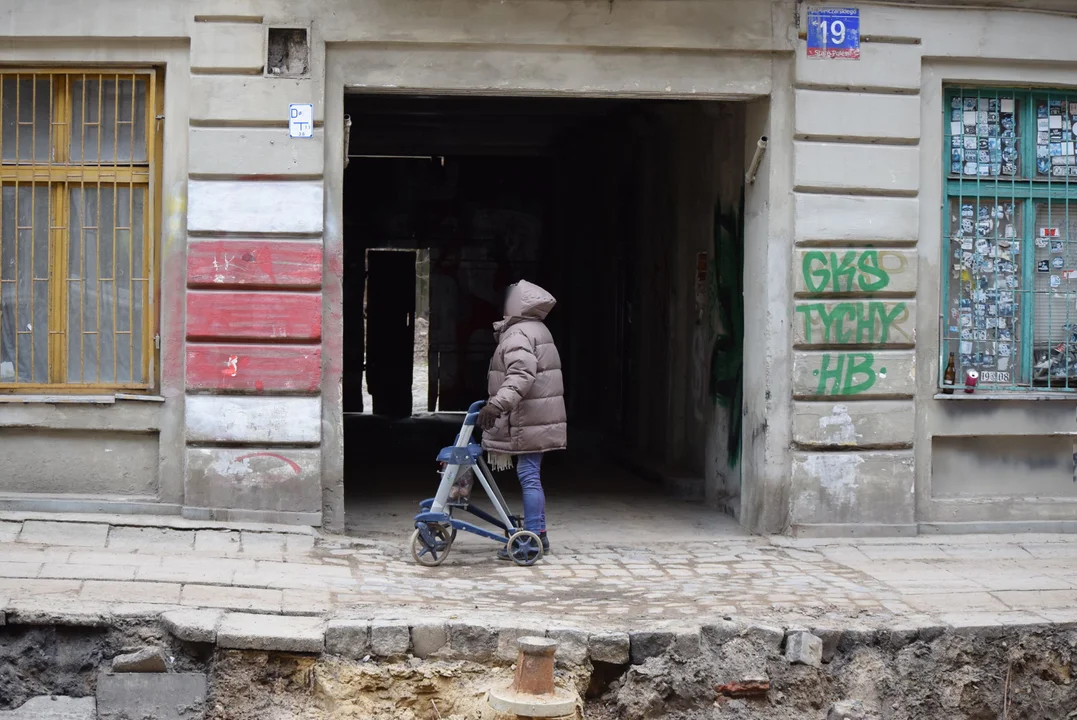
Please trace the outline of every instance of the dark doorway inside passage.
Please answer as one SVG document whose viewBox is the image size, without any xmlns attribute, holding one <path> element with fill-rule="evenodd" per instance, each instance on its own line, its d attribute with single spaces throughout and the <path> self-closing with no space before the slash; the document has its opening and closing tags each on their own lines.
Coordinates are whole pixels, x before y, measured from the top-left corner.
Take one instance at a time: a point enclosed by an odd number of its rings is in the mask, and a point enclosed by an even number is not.
<svg viewBox="0 0 1077 720">
<path fill-rule="evenodd" d="M 739 291 L 740 208 L 744 167 L 743 106 L 716 102 L 595 99 L 348 94 L 344 109 L 351 119 L 349 161 L 344 177 L 345 308 L 345 472 L 349 532 L 406 531 L 417 501 L 432 494 L 437 484 L 435 453 L 452 442 L 467 404 L 486 397 L 486 374 L 506 287 L 523 278 L 544 286 L 559 300 L 548 320 L 563 359 L 569 422 L 569 451 L 548 457 L 543 471 L 552 525 L 570 509 L 582 520 L 612 514 L 611 520 L 679 499 L 716 518 L 738 511 L 739 462 L 732 383 L 713 382 L 714 348 L 739 348 L 740 306 L 723 298 Z M 510 500 L 518 491 L 514 477 L 501 480 Z M 601 511 L 580 498 L 617 503 Z"/>
</svg>

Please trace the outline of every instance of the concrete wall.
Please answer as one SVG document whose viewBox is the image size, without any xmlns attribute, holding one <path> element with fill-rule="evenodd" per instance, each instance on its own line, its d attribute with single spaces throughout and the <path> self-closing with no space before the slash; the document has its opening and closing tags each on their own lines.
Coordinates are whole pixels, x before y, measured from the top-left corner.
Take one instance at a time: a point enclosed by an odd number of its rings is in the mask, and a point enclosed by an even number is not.
<svg viewBox="0 0 1077 720">
<path fill-rule="evenodd" d="M 1074 401 L 1067 399 L 1029 402 L 1027 396 L 937 396 L 939 349 L 941 223 L 942 92 L 946 83 L 1071 87 L 1075 50 L 1064 39 L 1077 30 L 1077 18 L 1034 13 L 901 8 L 862 6 L 862 31 L 867 37 L 860 62 L 807 60 L 802 40 L 796 53 L 794 170 L 796 251 L 793 261 L 793 442 L 790 526 L 800 534 L 848 534 L 1062 528 L 1074 517 L 1073 466 Z"/>
<path fill-rule="evenodd" d="M 1077 21 L 1072 15 L 862 4 L 863 55 L 859 61 L 808 60 L 793 24 L 794 0 L 548 0 L 335 0 L 307 6 L 275 0 L 191 0 L 180 2 L 41 0 L 0 8 L 0 61 L 9 64 L 154 64 L 165 72 L 159 257 L 161 350 L 158 401 L 147 404 L 98 397 L 60 407 L 45 397 L 0 407 L 0 427 L 20 430 L 0 437 L 0 462 L 23 463 L 31 481 L 0 481 L 4 504 L 42 506 L 42 488 L 85 495 L 116 510 L 156 509 L 198 516 L 280 519 L 342 528 L 342 160 L 344 91 L 401 91 L 728 99 L 746 101 L 743 162 L 750 158 L 760 134 L 771 140 L 757 179 L 745 192 L 745 357 L 741 521 L 753 530 L 807 533 L 887 533 L 1060 525 L 1077 509 L 1063 471 L 1077 400 L 935 398 L 938 363 L 942 85 L 952 81 L 1072 87 Z M 68 488 L 42 466 L 36 483 L 17 438 L 31 429 L 53 432 L 72 458 L 92 446 L 93 481 Z M 309 74 L 297 78 L 264 76 L 265 30 L 270 24 L 310 28 Z M 693 452 L 703 443 L 712 462 L 714 431 L 694 435 L 692 367 L 681 362 L 670 391 L 686 401 L 671 421 L 670 446 Z M 988 448 L 1014 448 L 1013 461 L 1034 474 L 1036 495 L 1010 493 Z M 312 139 L 287 139 L 287 105 L 312 101 L 318 126 Z M 145 479 L 129 483 L 107 447 L 120 448 L 146 468 Z M 680 337 L 695 342 L 683 316 L 672 317 Z M 78 507 L 78 499 L 60 497 L 55 507 Z M 109 436 L 91 443 L 90 427 Z"/>
<path fill-rule="evenodd" d="M 6 63 L 156 64 L 166 72 L 159 248 L 161 348 L 157 402 L 143 407 L 100 397 L 58 413 L 50 398 L 31 399 L 16 415 L 0 406 L 0 425 L 61 430 L 71 416 L 91 418 L 106 430 L 132 434 L 142 464 L 147 446 L 157 447 L 156 473 L 148 466 L 143 484 L 122 482 L 122 465 L 103 452 L 93 458 L 96 482 L 72 488 L 93 498 L 95 508 L 115 492 L 140 492 L 138 501 L 114 498 L 113 509 L 139 510 L 148 500 L 161 512 L 182 512 L 193 517 L 236 517 L 343 525 L 341 400 L 342 330 L 341 242 L 342 94 L 345 89 L 746 99 L 771 93 L 774 60 L 792 49 L 792 0 L 626 0 L 613 4 L 566 0 L 539 3 L 484 0 L 336 0 L 307 7 L 277 0 L 201 0 L 148 4 L 134 0 L 44 0 L 0 9 L 0 60 Z M 302 77 L 265 77 L 266 28 L 275 25 L 310 29 L 309 73 Z M 285 131 L 289 103 L 313 102 L 318 126 L 312 139 L 290 140 Z M 41 506 L 32 481 L 0 486 L 19 495 L 10 502 Z M 0 459 L 19 459 L 11 434 L 0 445 Z M 62 434 L 75 453 L 91 436 Z M 321 493 L 309 492 L 313 478 L 320 478 Z M 298 430 L 289 412 L 304 420 Z"/>
</svg>

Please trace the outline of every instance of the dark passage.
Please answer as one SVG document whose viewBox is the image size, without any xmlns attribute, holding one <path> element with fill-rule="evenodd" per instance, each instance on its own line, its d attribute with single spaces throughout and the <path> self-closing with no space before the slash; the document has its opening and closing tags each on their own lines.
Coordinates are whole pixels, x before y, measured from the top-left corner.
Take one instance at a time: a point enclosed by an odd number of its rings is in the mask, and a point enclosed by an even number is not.
<svg viewBox="0 0 1077 720">
<path fill-rule="evenodd" d="M 570 451 L 549 456 L 543 475 L 551 505 L 568 496 L 647 498 L 670 494 L 733 512 L 739 495 L 739 472 L 728 449 L 730 403 L 711 394 L 711 350 L 734 330 L 719 302 L 716 217 L 738 213 L 743 175 L 743 117 L 734 104 L 591 99 L 435 97 L 354 95 L 346 97 L 346 112 L 351 116 L 350 161 L 345 173 L 345 470 L 350 529 L 360 531 L 377 496 L 401 497 L 400 515 L 413 514 L 415 502 L 435 492 L 437 450 L 452 442 L 465 407 L 486 395 L 486 372 L 494 344 L 492 324 L 501 318 L 505 289 L 523 278 L 547 288 L 560 301 L 547 321 L 564 360 Z M 512 476 L 501 483 L 510 497 L 519 491 Z"/>
</svg>

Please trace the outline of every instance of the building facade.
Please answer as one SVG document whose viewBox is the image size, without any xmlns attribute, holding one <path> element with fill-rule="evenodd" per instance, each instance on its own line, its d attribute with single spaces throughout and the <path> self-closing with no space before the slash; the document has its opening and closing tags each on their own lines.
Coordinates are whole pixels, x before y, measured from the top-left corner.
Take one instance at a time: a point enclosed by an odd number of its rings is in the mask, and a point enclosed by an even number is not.
<svg viewBox="0 0 1077 720">
<path fill-rule="evenodd" d="M 357 96 L 709 102 L 706 125 L 668 115 L 674 138 L 651 160 L 669 164 L 669 189 L 640 184 L 640 197 L 672 191 L 666 284 L 643 343 L 666 347 L 659 367 L 665 455 L 688 452 L 699 495 L 732 512 L 750 530 L 814 535 L 1071 529 L 1077 527 L 1077 369 L 1077 303 L 1076 187 L 1077 13 L 1067 2 L 999 2 L 994 10 L 949 3 L 858 2 L 859 57 L 814 57 L 808 51 L 810 5 L 792 0 L 335 0 L 306 4 L 264 0 L 191 0 L 168 2 L 42 0 L 0 5 L 0 211 L 0 507 L 12 509 L 171 513 L 190 517 L 301 523 L 344 528 L 346 167 L 363 125 L 347 106 Z M 714 329 L 700 298 L 719 274 L 715 196 L 742 205 L 732 229 L 741 257 L 742 330 Z M 740 377 L 734 403 L 714 400 L 715 337 L 732 334 Z M 952 352 L 957 390 L 943 390 Z M 676 169 L 707 156 L 697 177 Z M 677 202 L 700 194 L 695 213 Z"/>
</svg>

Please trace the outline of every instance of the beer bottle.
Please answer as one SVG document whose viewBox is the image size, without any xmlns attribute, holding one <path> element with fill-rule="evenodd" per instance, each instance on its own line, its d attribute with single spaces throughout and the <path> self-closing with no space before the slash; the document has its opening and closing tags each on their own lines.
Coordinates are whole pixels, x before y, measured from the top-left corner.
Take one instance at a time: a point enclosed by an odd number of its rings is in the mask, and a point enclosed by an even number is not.
<svg viewBox="0 0 1077 720">
<path fill-rule="evenodd" d="M 943 383 L 944 387 L 943 390 L 944 394 L 953 394 L 956 377 L 955 361 L 953 351 L 949 355 L 948 363 L 945 369 Z"/>
</svg>

